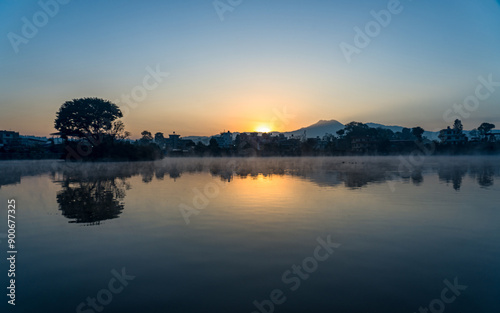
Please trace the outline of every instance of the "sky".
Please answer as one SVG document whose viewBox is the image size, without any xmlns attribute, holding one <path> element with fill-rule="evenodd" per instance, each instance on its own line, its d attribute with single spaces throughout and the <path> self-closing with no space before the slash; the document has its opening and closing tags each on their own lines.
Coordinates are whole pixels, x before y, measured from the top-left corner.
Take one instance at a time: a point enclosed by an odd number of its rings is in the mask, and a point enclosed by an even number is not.
<svg viewBox="0 0 500 313">
<path fill-rule="evenodd" d="M 65 101 L 85 97 L 97 97 L 113 101 L 123 110 L 125 127 L 136 139 L 143 130 L 168 134 L 174 131 L 182 135 L 213 135 L 223 131 L 252 131 L 266 128 L 275 131 L 291 131 L 324 120 L 371 122 L 409 127 L 420 126 L 431 131 L 451 126 L 453 118 L 461 118 L 466 130 L 477 127 L 484 121 L 500 126 L 500 3 L 495 0 L 344 0 L 201 0 L 143 1 L 51 0 L 31 1 L 1 0 L 0 5 L 0 129 L 14 130 L 26 135 L 45 136 L 55 131 L 53 127 L 56 112 Z"/>
</svg>

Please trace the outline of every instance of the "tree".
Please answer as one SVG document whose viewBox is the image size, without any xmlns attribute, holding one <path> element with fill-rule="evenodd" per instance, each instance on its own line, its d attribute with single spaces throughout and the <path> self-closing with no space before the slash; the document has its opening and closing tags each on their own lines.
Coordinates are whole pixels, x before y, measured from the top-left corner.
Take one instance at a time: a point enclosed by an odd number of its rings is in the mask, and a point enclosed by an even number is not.
<svg viewBox="0 0 500 313">
<path fill-rule="evenodd" d="M 195 154 L 199 156 L 203 156 L 205 152 L 207 147 L 200 141 L 199 141 L 194 148 L 194 150 Z"/>
<path fill-rule="evenodd" d="M 479 132 L 478 132 L 477 128 L 472 129 L 469 133 L 469 134 L 471 138 L 471 139 L 476 140 L 478 140 L 479 136 Z"/>
<path fill-rule="evenodd" d="M 146 144 L 150 143 L 153 139 L 151 132 L 145 130 L 141 132 L 142 138 L 140 139 L 141 143 Z"/>
<path fill-rule="evenodd" d="M 424 132 L 424 129 L 422 128 L 417 126 L 417 127 L 412 128 L 412 135 L 416 137 L 418 139 L 416 140 L 422 141 L 422 136 Z"/>
<path fill-rule="evenodd" d="M 352 137 L 359 136 L 359 137 L 368 135 L 370 127 L 365 124 L 358 122 L 351 122 L 345 125 L 345 127 L 346 137 Z"/>
<path fill-rule="evenodd" d="M 376 127 L 376 138 L 379 140 L 389 140 L 393 139 L 395 134 L 394 133 L 392 130 L 378 127 L 377 129 Z"/>
<path fill-rule="evenodd" d="M 115 121 L 110 132 L 110 135 L 113 140 L 116 139 L 122 140 L 127 138 L 130 137 L 130 132 L 126 131 L 125 130 L 125 126 L 123 122 L 121 121 Z"/>
<path fill-rule="evenodd" d="M 214 137 L 212 137 L 209 142 L 209 144 L 208 148 L 212 156 L 220 156 L 221 150 L 217 141 Z"/>
<path fill-rule="evenodd" d="M 412 138 L 411 130 L 408 128 L 403 128 L 401 134 L 401 139 L 404 140 L 411 140 L 415 138 Z"/>
<path fill-rule="evenodd" d="M 164 135 L 163 133 L 159 132 L 158 131 L 155 135 L 154 140 L 155 138 L 155 141 L 159 142 L 163 142 L 165 140 Z"/>
<path fill-rule="evenodd" d="M 454 122 L 453 129 L 459 131 L 461 133 L 463 130 L 463 126 L 461 120 L 457 119 Z"/>
<path fill-rule="evenodd" d="M 489 134 L 491 130 L 495 128 L 495 125 L 490 123 L 485 123 L 487 122 L 483 123 L 478 127 L 478 130 L 483 140 L 487 141 L 487 137 Z"/>
<path fill-rule="evenodd" d="M 59 132 L 63 139 L 68 139 L 68 137 L 85 138 L 92 142 L 91 138 L 97 138 L 104 134 L 108 134 L 113 133 L 114 121 L 123 116 L 121 111 L 117 105 L 106 100 L 95 98 L 82 98 L 64 102 L 56 114 L 55 127 Z M 123 130 L 123 123 L 115 126 Z"/>
</svg>

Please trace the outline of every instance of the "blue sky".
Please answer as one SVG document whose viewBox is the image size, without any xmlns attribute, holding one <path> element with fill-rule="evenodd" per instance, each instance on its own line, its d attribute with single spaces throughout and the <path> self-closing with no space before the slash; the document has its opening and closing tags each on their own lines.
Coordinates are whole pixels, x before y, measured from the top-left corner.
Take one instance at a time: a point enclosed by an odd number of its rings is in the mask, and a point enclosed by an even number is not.
<svg viewBox="0 0 500 313">
<path fill-rule="evenodd" d="M 55 113 L 63 102 L 75 98 L 95 96 L 113 101 L 129 112 L 123 121 L 136 138 L 143 129 L 168 133 L 175 130 L 184 135 L 210 135 L 223 130 L 250 131 L 261 125 L 268 125 L 278 131 L 291 130 L 314 123 L 321 119 L 336 119 L 345 123 L 355 120 L 413 127 L 419 125 L 430 131 L 448 125 L 442 115 L 476 91 L 479 76 L 500 82 L 500 4 L 494 0 L 400 1 L 401 13 L 391 15 L 391 21 L 348 63 L 340 47 L 341 42 L 354 45 L 355 27 L 362 29 L 375 18 L 369 12 L 387 10 L 390 0 L 324 1 L 246 0 L 224 13 L 222 22 L 212 1 L 198 0 L 168 1 L 87 1 L 75 0 L 59 5 L 58 12 L 44 22 L 35 35 L 17 46 L 17 54 L 8 34 L 22 36 L 23 16 L 30 22 L 42 8 L 37 1 L 3 0 L 0 5 L 0 34 L 0 70 L 2 81 L 0 88 L 0 129 L 13 129 L 25 134 L 45 135 L 53 131 Z M 471 129 L 486 121 L 500 125 L 500 88 L 461 117 L 466 128 Z M 142 86 L 148 67 L 170 73 L 141 99 L 131 105 L 124 102 L 121 95 L 130 95 L 136 86 Z M 291 117 L 276 124 L 276 111 L 288 111 Z"/>
</svg>

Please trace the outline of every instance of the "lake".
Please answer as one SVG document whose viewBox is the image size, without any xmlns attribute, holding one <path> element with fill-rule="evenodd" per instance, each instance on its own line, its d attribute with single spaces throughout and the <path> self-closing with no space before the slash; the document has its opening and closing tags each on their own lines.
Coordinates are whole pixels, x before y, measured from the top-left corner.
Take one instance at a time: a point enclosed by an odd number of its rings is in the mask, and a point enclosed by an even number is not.
<svg viewBox="0 0 500 313">
<path fill-rule="evenodd" d="M 15 308 L 8 304 L 9 297 L 3 295 L 2 312 L 355 312 L 418 312 L 427 308 L 432 312 L 497 312 L 500 298 L 500 207 L 500 157 L 430 157 L 420 160 L 401 157 L 355 158 L 170 159 L 154 162 L 132 163 L 66 163 L 59 161 L 0 161 L 1 239 L 2 254 L 1 285 L 8 293 L 7 201 L 14 198 L 16 206 Z"/>
</svg>

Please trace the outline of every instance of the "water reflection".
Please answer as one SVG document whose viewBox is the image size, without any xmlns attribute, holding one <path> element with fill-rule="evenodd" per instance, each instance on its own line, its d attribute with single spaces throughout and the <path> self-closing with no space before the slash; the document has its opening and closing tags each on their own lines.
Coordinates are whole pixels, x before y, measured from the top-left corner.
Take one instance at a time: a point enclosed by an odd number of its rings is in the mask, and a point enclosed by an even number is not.
<svg viewBox="0 0 500 313">
<path fill-rule="evenodd" d="M 454 165 L 452 166 L 443 166 L 439 168 L 438 173 L 439 179 L 444 182 L 448 183 L 452 183 L 454 189 L 458 191 L 460 188 L 462 184 L 463 176 L 464 178 L 468 171 L 468 169 L 458 165 Z"/>
<path fill-rule="evenodd" d="M 62 190 L 57 193 L 57 202 L 62 213 L 66 218 L 70 219 L 70 223 L 82 223 L 88 225 L 98 225 L 103 221 L 118 218 L 124 208 L 123 201 L 126 195 L 125 191 L 131 187 L 129 185 L 124 178 L 97 178 L 91 179 L 66 177 L 61 183 Z"/>
<path fill-rule="evenodd" d="M 426 176 L 436 174 L 440 182 L 450 184 L 454 190 L 461 191 L 464 179 L 467 175 L 482 188 L 488 188 L 494 185 L 495 177 L 500 177 L 500 165 L 499 158 L 427 158 L 426 163 L 401 171 L 399 158 L 272 158 L 254 159 L 244 158 L 223 159 L 167 159 L 155 162 L 119 163 L 93 163 L 69 164 L 59 161 L 12 161 L 0 162 L 0 186 L 19 184 L 23 177 L 49 174 L 54 182 L 58 183 L 62 188 L 57 194 L 57 202 L 62 213 L 72 223 L 80 223 L 90 225 L 99 225 L 102 221 L 118 218 L 124 209 L 124 201 L 126 190 L 130 188 L 127 178 L 140 176 L 143 183 L 148 184 L 155 180 L 164 180 L 166 176 L 175 181 L 181 178 L 184 173 L 208 173 L 230 183 L 235 176 L 240 178 L 265 176 L 280 176 L 289 175 L 309 181 L 321 187 L 337 187 L 343 185 L 347 188 L 354 189 L 362 188 L 370 184 L 377 184 L 399 180 L 412 183 L 417 187 L 422 185 Z"/>
<path fill-rule="evenodd" d="M 490 165 L 491 166 L 483 166 L 478 168 L 474 168 L 472 172 L 473 175 L 475 175 L 478 183 L 481 187 L 486 188 L 494 185 L 495 168 L 494 167 Z"/>
<path fill-rule="evenodd" d="M 411 177 L 412 182 L 415 186 L 419 186 L 424 182 L 424 178 L 422 172 L 422 170 L 421 169 L 417 169 L 413 171 L 412 170 Z"/>
<path fill-rule="evenodd" d="M 283 312 L 368 312 L 375 306 L 379 312 L 411 312 L 439 296 L 443 280 L 458 277 L 460 283 L 472 286 L 453 304 L 464 312 L 493 312 L 498 299 L 484 296 L 491 294 L 500 278 L 494 260 L 499 259 L 500 234 L 497 227 L 500 214 L 495 205 L 500 173 L 500 159 L 477 159 L 429 158 L 426 164 L 400 172 L 398 158 L 348 160 L 339 158 L 229 159 L 164 160 L 160 162 L 75 164 L 69 169 L 62 163 L 0 163 L 0 198 L 18 197 L 26 227 L 23 228 L 26 278 L 19 282 L 30 302 L 23 302 L 21 312 L 36 312 L 35 304 L 53 312 L 74 312 L 77 305 L 89 296 L 94 297 L 110 278 L 110 269 L 126 267 L 129 274 L 138 277 L 126 288 L 129 296 L 116 298 L 105 312 L 152 311 L 179 303 L 177 312 L 200 312 L 199 302 L 210 312 L 224 306 L 226 312 L 254 312 L 253 301 L 267 299 L 271 290 L 278 289 L 288 292 L 288 285 L 281 282 L 283 272 L 312 254 L 319 238 L 331 234 L 333 240 L 340 242 L 342 251 L 319 265 L 319 270 L 301 288 L 300 298 L 286 292 L 291 300 L 278 308 Z M 179 209 L 179 203 L 198 208 L 194 203 L 208 206 L 200 214 L 192 217 L 188 226 Z M 220 195 L 204 201 L 196 189 L 205 195 L 216 194 L 205 186 L 220 186 Z M 29 288 L 32 281 L 49 281 L 49 288 Z M 409 286 L 416 286 L 410 296 L 402 296 L 401 291 Z M 51 301 L 51 294 L 63 294 L 62 301 Z M 202 298 L 198 302 L 189 301 L 194 293 Z M 394 194 L 388 182 L 398 182 Z M 48 252 L 52 257 L 49 262 L 37 262 L 46 258 Z M 63 216 L 52 217 L 55 211 Z"/>
<path fill-rule="evenodd" d="M 273 176 L 291 175 L 309 180 L 320 186 L 336 186 L 342 183 L 349 188 L 361 188 L 371 183 L 382 183 L 392 180 L 410 181 L 416 186 L 423 184 L 425 175 L 429 173 L 437 173 L 440 181 L 449 184 L 457 191 L 462 187 L 463 178 L 467 175 L 474 178 L 480 186 L 486 188 L 494 185 L 494 178 L 500 176 L 500 165 L 499 158 L 458 158 L 436 157 L 428 158 L 424 164 L 402 171 L 400 167 L 401 161 L 397 158 L 266 158 L 258 159 L 240 158 L 226 159 L 222 158 L 214 159 L 209 158 L 167 159 L 158 162 L 112 163 L 68 164 L 61 161 L 28 161 L 0 162 L 0 186 L 20 183 L 22 177 L 49 174 L 53 176 L 60 175 L 71 177 L 77 182 L 82 178 L 84 183 L 90 183 L 85 180 L 91 172 L 95 179 L 106 177 L 110 179 L 140 175 L 144 183 L 151 183 L 154 179 L 162 180 L 167 176 L 175 181 L 185 173 L 209 173 L 213 176 L 217 176 L 226 181 L 230 182 L 234 176 L 241 177 Z"/>
<path fill-rule="evenodd" d="M 498 169 L 498 165 L 494 166 L 491 164 L 473 164 L 469 166 L 464 166 L 460 164 L 455 164 L 451 165 L 443 165 L 438 168 L 438 174 L 440 181 L 448 183 L 452 183 L 453 188 L 457 191 L 459 191 L 462 185 L 464 178 L 468 173 L 470 177 L 476 178 L 476 181 L 480 187 L 485 188 L 490 187 L 494 185 L 494 177 L 499 176 Z"/>
<path fill-rule="evenodd" d="M 2 173 L 2 174 L 0 177 L 0 188 L 4 185 L 12 185 L 19 184 L 21 181 L 21 174 L 19 173 L 12 173 L 6 174 Z"/>
<path fill-rule="evenodd" d="M 387 180 L 385 172 L 376 170 L 369 171 L 357 170 L 358 171 L 353 171 L 339 172 L 338 175 L 339 179 L 344 182 L 345 186 L 349 188 L 355 188 L 353 189 L 361 188 L 371 183 L 381 183 Z"/>
</svg>

